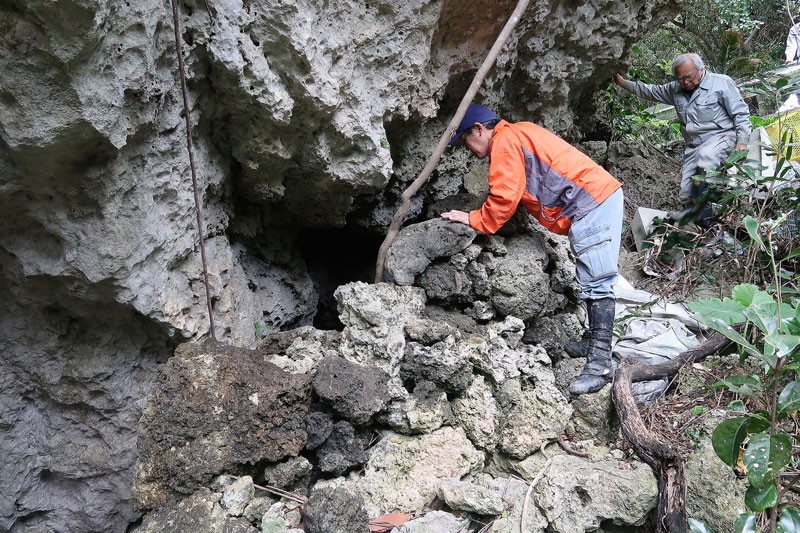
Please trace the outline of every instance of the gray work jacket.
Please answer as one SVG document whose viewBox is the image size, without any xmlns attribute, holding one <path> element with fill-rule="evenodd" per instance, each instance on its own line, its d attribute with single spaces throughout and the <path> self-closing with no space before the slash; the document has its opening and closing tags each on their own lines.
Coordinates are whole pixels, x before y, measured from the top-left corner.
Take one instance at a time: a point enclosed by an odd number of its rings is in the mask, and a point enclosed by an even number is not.
<svg viewBox="0 0 800 533">
<path fill-rule="evenodd" d="M 800 52 L 800 23 L 793 25 L 788 35 L 786 44 L 785 53 L 786 61 L 795 61 L 798 57 L 798 52 Z"/>
<path fill-rule="evenodd" d="M 711 73 L 706 70 L 704 75 L 690 99 L 677 81 L 661 85 L 650 84 L 625 80 L 624 85 L 625 89 L 642 98 L 675 106 L 681 132 L 688 147 L 696 147 L 716 134 L 728 132 L 736 134 L 736 144 L 745 144 L 749 143 L 751 128 L 749 118 L 749 109 L 731 78 L 725 75 Z"/>
</svg>

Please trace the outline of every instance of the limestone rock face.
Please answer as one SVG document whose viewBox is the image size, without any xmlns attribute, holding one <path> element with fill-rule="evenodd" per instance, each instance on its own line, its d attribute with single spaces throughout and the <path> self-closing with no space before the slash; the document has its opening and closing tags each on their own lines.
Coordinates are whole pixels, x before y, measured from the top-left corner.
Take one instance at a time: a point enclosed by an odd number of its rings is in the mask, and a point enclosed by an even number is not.
<svg viewBox="0 0 800 533">
<path fill-rule="evenodd" d="M 388 252 L 386 263 L 386 271 L 391 280 L 400 285 L 412 285 L 416 275 L 422 273 L 432 261 L 440 257 L 449 257 L 465 249 L 473 240 L 478 233 L 466 225 L 438 218 L 404 228 L 398 235 Z"/>
<path fill-rule="evenodd" d="M 285 373 L 273 365 L 262 361 L 256 352 L 210 344 L 205 346 L 185 345 L 182 355 L 172 359 L 160 369 L 156 395 L 152 395 L 141 420 L 142 437 L 139 443 L 138 474 L 133 492 L 144 507 L 151 508 L 161 504 L 170 493 L 189 493 L 208 482 L 215 475 L 240 463 L 263 460 L 274 461 L 297 455 L 306 443 L 304 419 L 309 407 L 311 387 L 307 376 Z"/>
<path fill-rule="evenodd" d="M 136 424 L 155 379 L 155 369 L 182 341 L 206 337 L 210 328 L 200 256 L 171 12 L 166 2 L 96 0 L 62 1 L 35 0 L 0 4 L 0 209 L 5 223 L 0 226 L 0 339 L 3 413 L 0 434 L 5 463 L 0 480 L 0 528 L 124 530 L 138 517 L 129 491 L 137 455 Z M 388 226 L 402 190 L 420 171 L 471 78 L 513 7 L 514 1 L 477 0 L 466 11 L 458 0 L 305 2 L 223 0 L 211 3 L 213 25 L 200 2 L 179 4 L 195 162 L 217 339 L 242 347 L 254 347 L 264 332 L 312 325 L 321 297 L 316 275 L 337 261 L 308 258 L 320 242 L 308 237 L 309 230 L 346 228 L 380 236 Z M 577 123 L 591 124 L 593 93 L 624 65 L 628 48 L 645 29 L 677 13 L 679 0 L 590 0 L 579 5 L 559 1 L 531 4 L 484 85 L 479 99 L 510 120 L 535 120 L 561 134 L 578 137 Z M 484 324 L 500 311 L 526 320 L 558 308 L 568 290 L 551 271 L 547 296 L 504 294 L 500 276 L 520 287 L 544 287 L 544 279 L 492 272 L 493 251 L 473 260 L 466 255 L 437 277 L 443 299 L 464 300 L 464 289 L 443 276 L 454 273 L 470 282 L 469 294 L 480 295 L 470 313 Z M 388 320 L 362 328 L 349 322 L 343 355 L 355 361 L 382 360 L 395 371 L 406 346 Z M 486 162 L 476 163 L 463 151 L 451 151 L 439 164 L 427 189 L 411 202 L 411 218 L 460 190 L 462 175 L 483 179 Z M 327 352 L 311 341 L 317 353 L 278 353 L 276 363 L 292 372 L 311 372 Z M 362 352 L 363 334 L 382 341 L 372 352 Z"/>
<path fill-rule="evenodd" d="M 475 446 L 488 451 L 493 451 L 497 444 L 502 414 L 493 395 L 491 387 L 482 376 L 476 376 L 473 381 L 462 396 L 453 402 L 453 409 L 455 418 Z"/>
<path fill-rule="evenodd" d="M 424 291 L 416 287 L 400 287 L 383 283 L 371 285 L 359 281 L 339 287 L 334 294 L 339 304 L 340 320 L 345 324 L 344 339 L 339 351 L 347 358 L 357 362 L 371 362 L 384 370 L 391 376 L 396 375 L 405 350 L 404 324 L 419 317 L 425 303 Z"/>
</svg>

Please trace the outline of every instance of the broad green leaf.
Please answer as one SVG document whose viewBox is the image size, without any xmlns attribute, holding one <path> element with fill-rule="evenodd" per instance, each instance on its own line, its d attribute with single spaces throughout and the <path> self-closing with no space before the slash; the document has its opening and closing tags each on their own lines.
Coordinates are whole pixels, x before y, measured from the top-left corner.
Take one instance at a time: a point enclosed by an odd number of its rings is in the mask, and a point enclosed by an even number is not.
<svg viewBox="0 0 800 533">
<path fill-rule="evenodd" d="M 759 398 L 758 394 L 747 384 L 740 386 L 733 385 L 724 381 L 718 381 L 710 387 L 715 388 L 721 388 L 725 387 L 731 392 L 749 397 L 756 399 L 760 399 Z"/>
<path fill-rule="evenodd" d="M 800 533 L 800 513 L 796 510 L 787 506 L 781 513 L 779 519 L 776 529 L 776 533 Z"/>
<path fill-rule="evenodd" d="M 689 517 L 688 521 L 689 529 L 691 533 L 715 533 L 712 529 L 704 523 L 698 520 Z"/>
<path fill-rule="evenodd" d="M 777 356 L 783 357 L 789 354 L 796 347 L 800 344 L 800 336 L 796 335 L 768 334 L 765 338 L 765 343 L 775 348 L 778 352 Z"/>
<path fill-rule="evenodd" d="M 729 325 L 746 321 L 743 313 L 744 307 L 741 303 L 727 298 L 723 300 L 716 298 L 706 300 L 700 300 L 696 302 L 689 303 L 688 306 L 693 312 L 708 318 L 716 318 L 724 321 Z"/>
<path fill-rule="evenodd" d="M 699 415 L 708 411 L 709 409 L 708 407 L 704 406 L 695 406 L 692 410 L 692 415 Z"/>
<path fill-rule="evenodd" d="M 768 508 L 774 507 L 777 503 L 777 491 L 774 484 L 770 484 L 761 490 L 753 486 L 749 486 L 745 494 L 745 502 L 748 508 L 754 511 L 762 511 Z"/>
<path fill-rule="evenodd" d="M 787 79 L 785 78 L 779 78 L 775 83 L 775 87 L 776 89 L 780 89 L 784 87 L 789 83 Z"/>
<path fill-rule="evenodd" d="M 800 247 L 798 247 L 791 251 L 787 256 L 783 258 L 783 260 L 787 260 L 795 257 L 799 255 L 800 255 Z"/>
<path fill-rule="evenodd" d="M 791 305 L 787 303 L 781 303 L 780 308 L 781 322 L 782 326 L 791 321 L 796 314 L 796 309 Z M 778 306 L 776 302 L 762 306 L 764 311 L 777 318 L 778 314 Z"/>
<path fill-rule="evenodd" d="M 737 343 L 750 354 L 770 365 L 773 369 L 775 365 L 775 360 L 768 360 L 751 344 L 734 329 L 724 321 L 714 318 L 701 317 L 703 322 L 707 325 L 727 338 Z"/>
<path fill-rule="evenodd" d="M 747 320 L 756 325 L 756 327 L 765 334 L 775 333 L 777 330 L 777 318 L 757 307 L 755 308 L 746 308 L 743 312 Z"/>
<path fill-rule="evenodd" d="M 795 380 L 786 385 L 779 395 L 777 403 L 779 411 L 784 413 L 796 410 L 800 407 L 800 380 Z"/>
<path fill-rule="evenodd" d="M 748 415 L 751 419 L 750 423 L 747 427 L 747 432 L 752 434 L 755 433 L 760 433 L 768 429 L 771 424 L 771 414 L 765 410 L 760 410 L 753 413 L 749 413 Z"/>
<path fill-rule="evenodd" d="M 756 533 L 756 521 L 755 517 L 753 513 L 740 513 L 734 523 L 734 533 Z"/>
<path fill-rule="evenodd" d="M 725 386 L 733 385 L 738 386 L 747 385 L 752 388 L 757 389 L 761 389 L 761 383 L 759 378 L 754 375 L 750 375 L 738 374 L 716 382 L 710 387 L 716 388 L 727 387 Z"/>
<path fill-rule="evenodd" d="M 732 467 L 735 465 L 739 457 L 739 451 L 747 433 L 747 427 L 751 420 L 749 417 L 739 417 L 725 420 L 718 425 L 714 430 L 712 434 L 712 445 L 715 451 L 722 461 Z"/>
<path fill-rule="evenodd" d="M 746 410 L 744 403 L 740 400 L 733 400 L 728 404 L 727 409 L 731 411 L 743 413 L 747 411 Z"/>
<path fill-rule="evenodd" d="M 792 447 L 790 437 L 784 434 L 777 434 L 771 435 L 764 433 L 752 435 L 747 445 L 743 457 L 744 464 L 747 468 L 747 476 L 752 486 L 759 490 L 763 490 L 774 481 L 791 459 Z"/>
<path fill-rule="evenodd" d="M 758 223 L 753 217 L 748 215 L 744 220 L 745 226 L 751 238 L 761 246 L 764 247 L 764 244 L 758 233 Z"/>
<path fill-rule="evenodd" d="M 763 291 L 759 290 L 757 286 L 750 284 L 740 284 L 733 288 L 731 295 L 734 300 L 746 307 L 748 307 L 754 304 L 759 305 L 773 303 L 775 302 L 771 295 Z"/>
</svg>

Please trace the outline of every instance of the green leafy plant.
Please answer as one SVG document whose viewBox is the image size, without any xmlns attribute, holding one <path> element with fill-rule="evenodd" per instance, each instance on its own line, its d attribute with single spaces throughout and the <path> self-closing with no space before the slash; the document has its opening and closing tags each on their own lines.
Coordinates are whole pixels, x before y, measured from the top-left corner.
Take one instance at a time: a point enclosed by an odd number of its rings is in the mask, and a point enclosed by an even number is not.
<svg viewBox="0 0 800 533">
<path fill-rule="evenodd" d="M 265 336 L 272 332 L 272 327 L 268 324 L 266 325 L 259 322 L 254 322 L 253 324 L 254 328 L 254 332 L 257 339 Z"/>
<path fill-rule="evenodd" d="M 776 283 L 774 295 L 751 284 L 740 284 L 734 288 L 730 298 L 701 300 L 688 305 L 703 323 L 732 341 L 738 348 L 742 362 L 749 357 L 758 359 L 762 373 L 735 375 L 717 382 L 712 387 L 723 388 L 747 400 L 733 404 L 739 416 L 723 420 L 712 433 L 712 445 L 719 458 L 731 467 L 743 464 L 747 473 L 748 486 L 744 502 L 751 511 L 738 516 L 734 531 L 757 531 L 755 513 L 769 512 L 769 521 L 764 531 L 800 531 L 800 514 L 789 506 L 780 510 L 781 501 L 792 484 L 800 479 L 800 474 L 795 474 L 788 484 L 781 483 L 781 476 L 793 461 L 793 445 L 800 444 L 800 438 L 786 422 L 792 412 L 800 408 L 800 379 L 795 379 L 800 365 L 800 307 L 797 299 L 783 296 L 780 272 L 781 259 L 776 259 L 772 246 L 772 236 L 786 219 L 786 214 L 770 225 L 761 225 L 752 217 L 745 217 L 744 224 L 753 242 L 764 249 L 769 258 L 771 271 Z M 692 521 L 691 531 L 709 531 L 704 524 Z M 793 253 L 800 254 L 800 248 Z"/>
</svg>

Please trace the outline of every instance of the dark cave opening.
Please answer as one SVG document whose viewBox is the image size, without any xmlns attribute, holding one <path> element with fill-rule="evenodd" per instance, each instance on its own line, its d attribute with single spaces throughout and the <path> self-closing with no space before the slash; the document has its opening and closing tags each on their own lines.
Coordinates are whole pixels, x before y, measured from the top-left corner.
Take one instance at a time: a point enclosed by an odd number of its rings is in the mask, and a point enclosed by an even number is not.
<svg viewBox="0 0 800 533">
<path fill-rule="evenodd" d="M 319 296 L 317 311 L 313 321 L 313 326 L 318 329 L 335 330 L 343 330 L 343 325 L 338 317 L 337 306 L 333 292 L 341 285 L 355 281 L 373 282 L 378 251 L 384 238 L 384 234 L 378 234 L 355 229 L 340 228 L 338 229 L 306 229 L 301 232 L 298 243 L 303 258 L 306 263 L 309 274 L 315 285 Z"/>
</svg>

